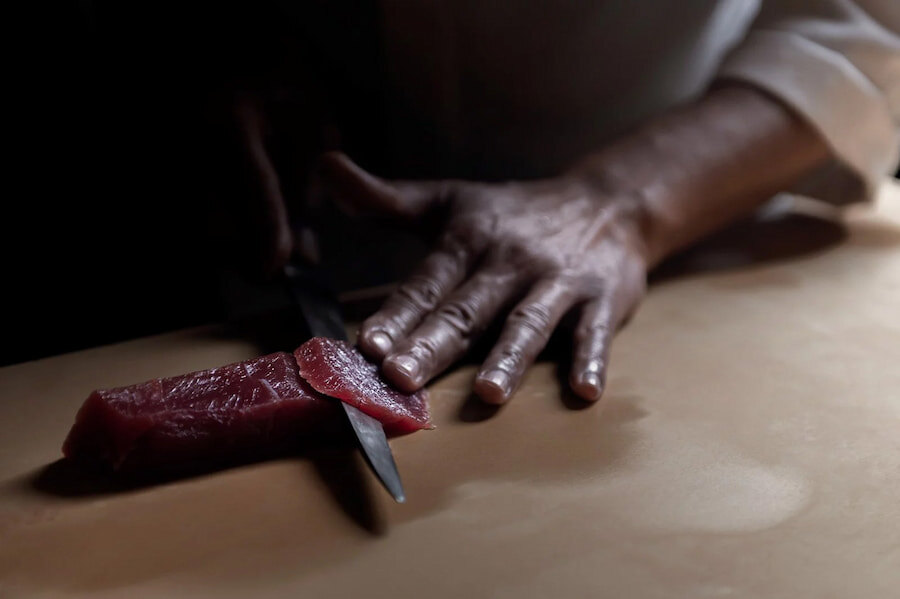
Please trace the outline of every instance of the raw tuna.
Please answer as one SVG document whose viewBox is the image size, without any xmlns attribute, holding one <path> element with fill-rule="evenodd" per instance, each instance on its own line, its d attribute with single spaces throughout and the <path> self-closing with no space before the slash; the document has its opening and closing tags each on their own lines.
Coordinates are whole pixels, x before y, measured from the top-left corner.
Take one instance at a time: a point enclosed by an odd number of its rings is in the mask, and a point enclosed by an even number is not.
<svg viewBox="0 0 900 599">
<path fill-rule="evenodd" d="M 347 429 L 335 400 L 324 397 L 301 378 L 294 356 L 281 352 L 234 364 L 170 378 L 158 379 L 127 387 L 96 391 L 85 401 L 63 446 L 64 456 L 111 465 L 116 470 L 179 466 L 205 461 L 247 457 L 291 443 L 336 435 Z M 388 433 L 403 433 L 422 428 L 400 416 L 392 419 L 385 411 L 380 397 L 374 400 L 354 403 L 365 412 L 387 420 L 385 428 Z M 361 373 L 348 370 L 345 375 L 349 380 L 358 381 Z M 412 400 L 418 406 L 421 398 Z M 396 409 L 401 410 L 402 398 Z M 365 377 L 373 373 L 367 369 Z"/>
<path fill-rule="evenodd" d="M 368 361 L 351 345 L 345 341 L 318 337 L 309 340 L 294 352 L 301 375 L 313 388 L 324 394 L 341 400 L 358 408 L 381 421 L 386 427 L 398 432 L 408 432 L 432 427 L 426 401 L 426 392 L 422 390 L 411 395 L 404 394 L 389 386 L 379 374 L 377 365 Z"/>
<path fill-rule="evenodd" d="M 338 411 L 333 403 L 322 397 L 300 378 L 292 355 L 281 352 L 234 364 L 170 378 L 158 379 L 127 387 L 95 391 L 85 401 L 63 446 L 64 456 L 108 463 L 115 469 L 176 464 L 233 455 L 258 446 L 276 444 L 295 434 L 312 433 L 315 427 L 337 421 Z"/>
</svg>

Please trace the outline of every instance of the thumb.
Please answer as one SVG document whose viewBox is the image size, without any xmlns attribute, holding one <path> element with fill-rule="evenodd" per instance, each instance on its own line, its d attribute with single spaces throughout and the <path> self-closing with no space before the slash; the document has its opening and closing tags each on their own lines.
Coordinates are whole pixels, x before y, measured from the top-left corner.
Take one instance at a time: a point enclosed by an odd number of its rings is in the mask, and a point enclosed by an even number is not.
<svg viewBox="0 0 900 599">
<path fill-rule="evenodd" d="M 423 216 L 431 209 L 445 203 L 449 198 L 455 187 L 455 181 L 389 181 L 373 175 L 364 170 L 342 152 L 329 152 L 320 157 L 319 174 L 324 186 L 331 194 L 342 210 L 351 215 L 371 215 L 392 217 L 413 220 Z"/>
<path fill-rule="evenodd" d="M 291 230 L 286 203 L 283 195 L 281 182 L 264 140 L 264 118 L 260 107 L 247 100 L 240 100 L 235 107 L 238 131 L 243 148 L 243 166 L 246 186 L 245 194 L 255 241 L 253 251 L 257 268 L 267 277 L 276 275 L 287 261 L 294 248 L 293 234 Z"/>
</svg>

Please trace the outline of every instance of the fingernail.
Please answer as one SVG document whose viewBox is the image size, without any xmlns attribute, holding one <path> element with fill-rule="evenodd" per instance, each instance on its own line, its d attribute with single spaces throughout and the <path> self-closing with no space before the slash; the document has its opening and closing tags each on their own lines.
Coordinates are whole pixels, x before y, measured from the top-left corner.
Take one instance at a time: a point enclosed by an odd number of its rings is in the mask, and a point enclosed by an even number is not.
<svg viewBox="0 0 900 599">
<path fill-rule="evenodd" d="M 585 372 L 580 378 L 579 382 L 583 389 L 588 392 L 590 396 L 589 399 L 594 400 L 598 399 L 602 390 L 602 384 L 599 375 L 593 372 Z"/>
<path fill-rule="evenodd" d="M 506 372 L 499 370 L 495 370 L 480 374 L 477 378 L 478 386 L 482 388 L 486 386 L 492 388 L 493 392 L 486 395 L 482 393 L 482 398 L 493 403 L 501 403 L 507 399 L 510 393 L 510 381 L 509 376 Z"/>
<path fill-rule="evenodd" d="M 385 333 L 381 331 L 376 331 L 366 336 L 370 346 L 377 350 L 381 357 L 385 355 L 390 351 L 392 344 L 391 338 Z"/>
<path fill-rule="evenodd" d="M 420 374 L 420 369 L 418 361 L 408 355 L 401 354 L 388 359 L 386 364 L 400 373 L 414 385 L 418 387 L 420 384 L 419 378 Z"/>
</svg>

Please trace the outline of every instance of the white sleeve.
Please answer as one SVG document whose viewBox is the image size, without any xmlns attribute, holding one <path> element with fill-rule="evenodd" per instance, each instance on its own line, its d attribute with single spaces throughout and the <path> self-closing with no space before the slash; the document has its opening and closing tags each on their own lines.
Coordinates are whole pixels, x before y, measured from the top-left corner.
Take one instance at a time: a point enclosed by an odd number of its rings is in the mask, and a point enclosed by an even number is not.
<svg viewBox="0 0 900 599">
<path fill-rule="evenodd" d="M 881 179 L 896 170 L 900 153 L 900 0 L 764 0 L 747 36 L 721 64 L 717 78 L 742 81 L 762 89 L 786 104 L 815 128 L 830 146 L 834 161 L 817 173 L 799 191 L 836 203 L 871 198 Z"/>
</svg>

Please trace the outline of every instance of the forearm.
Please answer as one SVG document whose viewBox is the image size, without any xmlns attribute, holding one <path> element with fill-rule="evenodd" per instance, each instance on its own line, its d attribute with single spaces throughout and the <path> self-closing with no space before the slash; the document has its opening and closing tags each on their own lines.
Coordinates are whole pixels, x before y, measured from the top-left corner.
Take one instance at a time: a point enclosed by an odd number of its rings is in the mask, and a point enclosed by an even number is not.
<svg viewBox="0 0 900 599">
<path fill-rule="evenodd" d="M 775 100 L 751 88 L 734 86 L 715 90 L 695 104 L 655 119 L 636 131 L 580 162 L 571 172 L 603 190 L 634 199 L 648 264 L 652 267 L 674 252 L 751 211 L 774 194 L 789 186 L 827 157 L 828 148 L 813 130 Z"/>
</svg>

